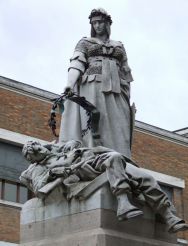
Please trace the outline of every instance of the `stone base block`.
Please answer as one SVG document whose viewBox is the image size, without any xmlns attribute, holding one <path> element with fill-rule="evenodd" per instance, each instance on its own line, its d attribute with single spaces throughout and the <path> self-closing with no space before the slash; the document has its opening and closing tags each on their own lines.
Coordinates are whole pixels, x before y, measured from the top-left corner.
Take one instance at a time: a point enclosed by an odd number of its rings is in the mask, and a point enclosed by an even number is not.
<svg viewBox="0 0 188 246">
<path fill-rule="evenodd" d="M 155 216 L 150 208 L 146 206 L 142 209 L 144 212 L 144 216 L 121 222 L 116 218 L 116 208 L 117 206 L 116 199 L 112 194 L 107 184 L 106 184 L 92 194 L 85 200 L 81 200 L 74 198 L 68 201 L 62 195 L 63 191 L 61 187 L 56 188 L 47 198 L 42 200 L 35 198 L 29 201 L 24 205 L 21 216 L 21 245 L 24 246 L 93 246 L 154 246 L 173 246 L 177 245 L 176 235 L 169 234 L 164 224 L 162 224 L 156 221 Z"/>
</svg>

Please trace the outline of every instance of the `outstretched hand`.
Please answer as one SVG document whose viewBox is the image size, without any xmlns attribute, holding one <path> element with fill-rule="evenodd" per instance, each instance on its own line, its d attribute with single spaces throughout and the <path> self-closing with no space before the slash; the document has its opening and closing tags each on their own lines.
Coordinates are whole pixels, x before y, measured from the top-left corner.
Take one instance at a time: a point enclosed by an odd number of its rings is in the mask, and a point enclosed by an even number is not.
<svg viewBox="0 0 188 246">
<path fill-rule="evenodd" d="M 56 167 L 58 168 L 54 168 L 49 171 L 49 175 L 53 178 L 61 177 L 66 178 L 70 175 L 70 170 L 71 172 L 70 168 L 66 167 Z"/>
<path fill-rule="evenodd" d="M 73 94 L 73 91 L 71 87 L 65 87 L 65 89 L 64 93 L 69 97 L 73 96 L 74 92 Z"/>
</svg>

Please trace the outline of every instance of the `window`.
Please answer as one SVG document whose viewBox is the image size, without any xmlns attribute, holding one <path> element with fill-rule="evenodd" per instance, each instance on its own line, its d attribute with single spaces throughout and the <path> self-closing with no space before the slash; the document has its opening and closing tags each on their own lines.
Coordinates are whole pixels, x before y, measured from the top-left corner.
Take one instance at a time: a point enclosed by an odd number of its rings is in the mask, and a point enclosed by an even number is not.
<svg viewBox="0 0 188 246">
<path fill-rule="evenodd" d="M 27 188 L 23 186 L 20 185 L 19 200 L 20 203 L 24 203 L 30 198 L 32 197 L 29 197 L 29 193 L 30 194 Z"/>
<path fill-rule="evenodd" d="M 24 203 L 29 199 L 33 196 L 32 195 L 30 191 L 24 186 L 19 183 L 14 182 L 6 180 L 0 180 L 0 199 L 8 201 L 20 203 Z"/>
<path fill-rule="evenodd" d="M 0 197 L 1 199 L 1 195 L 2 185 L 2 180 L 0 180 Z"/>
<path fill-rule="evenodd" d="M 12 183 L 6 182 L 4 182 L 4 200 L 10 201 L 17 202 L 17 185 Z"/>
</svg>

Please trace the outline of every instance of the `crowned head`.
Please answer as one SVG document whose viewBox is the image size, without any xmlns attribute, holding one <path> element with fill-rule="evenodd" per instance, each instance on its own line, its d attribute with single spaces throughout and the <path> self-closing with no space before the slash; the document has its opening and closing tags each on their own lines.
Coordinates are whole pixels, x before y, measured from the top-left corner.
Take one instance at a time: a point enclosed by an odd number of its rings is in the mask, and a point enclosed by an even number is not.
<svg viewBox="0 0 188 246">
<path fill-rule="evenodd" d="M 111 28 L 112 20 L 110 15 L 102 8 L 96 8 L 98 9 L 93 9 L 90 14 L 89 17 L 90 22 L 91 26 L 91 37 L 96 37 L 98 29 L 96 29 L 95 23 L 97 22 L 104 26 L 105 31 L 109 39 L 111 31 Z M 103 28 L 102 26 L 101 28 Z"/>
</svg>

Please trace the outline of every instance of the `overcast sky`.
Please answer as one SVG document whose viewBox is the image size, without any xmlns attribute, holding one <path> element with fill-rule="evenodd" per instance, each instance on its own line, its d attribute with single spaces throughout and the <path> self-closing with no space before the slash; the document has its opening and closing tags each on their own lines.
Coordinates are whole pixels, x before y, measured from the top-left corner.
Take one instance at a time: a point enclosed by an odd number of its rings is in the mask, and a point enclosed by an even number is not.
<svg viewBox="0 0 188 246">
<path fill-rule="evenodd" d="M 135 102 L 137 110 L 136 119 L 168 130 L 173 130 L 188 127 L 188 0 L 87 0 L 0 0 L 0 75 L 6 77 L 57 93 L 62 93 L 67 80 L 67 69 L 69 65 L 69 59 L 72 55 L 76 43 L 84 36 L 90 36 L 90 27 L 88 17 L 91 10 L 98 7 L 103 7 L 111 14 L 113 22 L 111 39 L 122 41 L 126 47 L 130 67 L 131 67 L 134 79 L 132 86 L 132 92 L 131 101 Z"/>
</svg>

